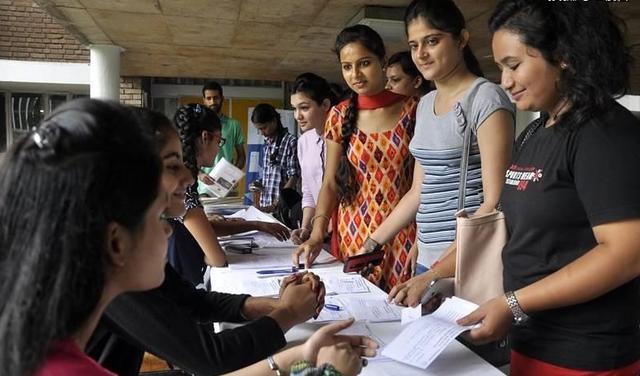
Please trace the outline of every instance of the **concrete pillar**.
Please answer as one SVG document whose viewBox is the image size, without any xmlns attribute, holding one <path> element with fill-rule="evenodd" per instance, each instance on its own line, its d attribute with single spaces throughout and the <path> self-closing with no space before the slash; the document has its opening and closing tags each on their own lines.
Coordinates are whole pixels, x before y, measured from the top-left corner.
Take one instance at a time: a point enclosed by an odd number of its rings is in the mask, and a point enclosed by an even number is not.
<svg viewBox="0 0 640 376">
<path fill-rule="evenodd" d="M 123 50 L 121 47 L 113 45 L 90 45 L 90 98 L 119 101 L 120 85 L 120 56 Z"/>
</svg>

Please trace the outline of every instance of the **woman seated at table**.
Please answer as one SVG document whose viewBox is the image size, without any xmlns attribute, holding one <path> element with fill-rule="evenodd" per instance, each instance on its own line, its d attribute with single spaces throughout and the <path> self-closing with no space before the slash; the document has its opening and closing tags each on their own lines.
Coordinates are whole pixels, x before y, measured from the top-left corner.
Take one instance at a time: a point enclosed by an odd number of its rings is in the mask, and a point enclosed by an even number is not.
<svg viewBox="0 0 640 376">
<path fill-rule="evenodd" d="M 255 230 L 262 231 L 272 235 L 281 241 L 289 238 L 289 230 L 284 226 L 273 223 L 254 221 L 228 221 L 217 219 L 209 220 L 205 213 L 197 192 L 197 173 L 201 167 L 214 160 L 220 148 L 225 142 L 221 135 L 221 123 L 214 111 L 204 106 L 197 104 L 189 104 L 178 109 L 174 119 L 174 123 L 178 131 L 185 164 L 196 180 L 183 191 L 178 193 L 183 197 L 187 211 L 184 216 L 172 221 L 175 234 L 170 240 L 169 261 L 181 275 L 196 285 L 202 283 L 206 265 L 217 267 L 227 265 L 226 257 L 216 237 Z"/>
<path fill-rule="evenodd" d="M 305 321 L 319 312 L 323 305 L 324 290 L 319 278 L 311 273 L 300 275 L 285 280 L 279 299 L 250 297 L 246 295 L 232 295 L 195 289 L 193 285 L 182 279 L 168 263 L 165 268 L 166 279 L 159 288 L 150 291 L 125 294 L 114 300 L 105 311 L 105 316 L 87 348 L 90 355 L 119 375 L 138 375 L 144 350 L 150 352 L 178 367 L 191 373 L 205 375 L 218 374 L 238 369 L 271 355 L 286 344 L 284 333 L 292 326 Z M 184 190 L 195 182 L 191 172 L 184 166 L 180 142 L 176 130 L 165 116 L 154 111 L 140 110 L 138 114 L 144 126 L 154 136 L 163 167 L 162 176 L 162 188 L 168 193 L 169 201 L 165 212 L 167 217 L 179 217 L 185 214 Z M 216 334 L 206 324 L 214 321 L 241 322 L 251 320 L 246 325 Z M 285 294 L 285 289 L 293 289 Z"/>
</svg>

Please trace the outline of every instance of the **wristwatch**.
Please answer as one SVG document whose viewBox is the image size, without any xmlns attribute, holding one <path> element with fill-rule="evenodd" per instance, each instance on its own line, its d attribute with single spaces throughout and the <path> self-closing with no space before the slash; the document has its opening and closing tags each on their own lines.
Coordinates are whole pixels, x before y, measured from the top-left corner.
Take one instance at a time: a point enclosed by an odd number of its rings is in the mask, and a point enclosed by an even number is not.
<svg viewBox="0 0 640 376">
<path fill-rule="evenodd" d="M 379 251 L 383 249 L 383 245 L 380 244 L 376 242 L 376 241 L 369 237 L 367 237 L 362 247 L 367 253 L 375 252 Z"/>
<path fill-rule="evenodd" d="M 520 306 L 518 301 L 513 291 L 506 291 L 505 295 L 508 305 L 514 317 L 514 324 L 518 326 L 518 325 L 522 325 L 528 321 L 530 317 L 524 312 Z"/>
</svg>

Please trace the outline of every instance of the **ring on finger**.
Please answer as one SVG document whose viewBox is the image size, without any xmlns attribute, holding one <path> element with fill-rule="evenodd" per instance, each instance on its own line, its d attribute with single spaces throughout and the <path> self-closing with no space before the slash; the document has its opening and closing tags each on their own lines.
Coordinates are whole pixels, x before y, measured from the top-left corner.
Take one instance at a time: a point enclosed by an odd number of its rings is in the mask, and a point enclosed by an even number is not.
<svg viewBox="0 0 640 376">
<path fill-rule="evenodd" d="M 368 364 L 368 359 L 364 358 L 362 358 L 361 361 L 362 363 L 362 367 L 366 367 Z"/>
</svg>

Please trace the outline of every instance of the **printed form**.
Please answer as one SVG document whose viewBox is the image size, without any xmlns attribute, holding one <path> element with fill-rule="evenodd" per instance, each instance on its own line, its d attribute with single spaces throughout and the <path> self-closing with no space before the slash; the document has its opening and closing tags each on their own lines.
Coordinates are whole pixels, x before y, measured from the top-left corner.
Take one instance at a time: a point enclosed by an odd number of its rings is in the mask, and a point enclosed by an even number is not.
<svg viewBox="0 0 640 376">
<path fill-rule="evenodd" d="M 429 315 L 421 317 L 405 327 L 399 335 L 384 348 L 382 355 L 403 363 L 424 369 L 428 367 L 450 342 L 463 332 L 473 328 L 457 325 L 456 320 L 465 316 L 475 310 L 479 306 L 468 301 L 455 297 L 446 299 L 436 311 Z"/>
</svg>

